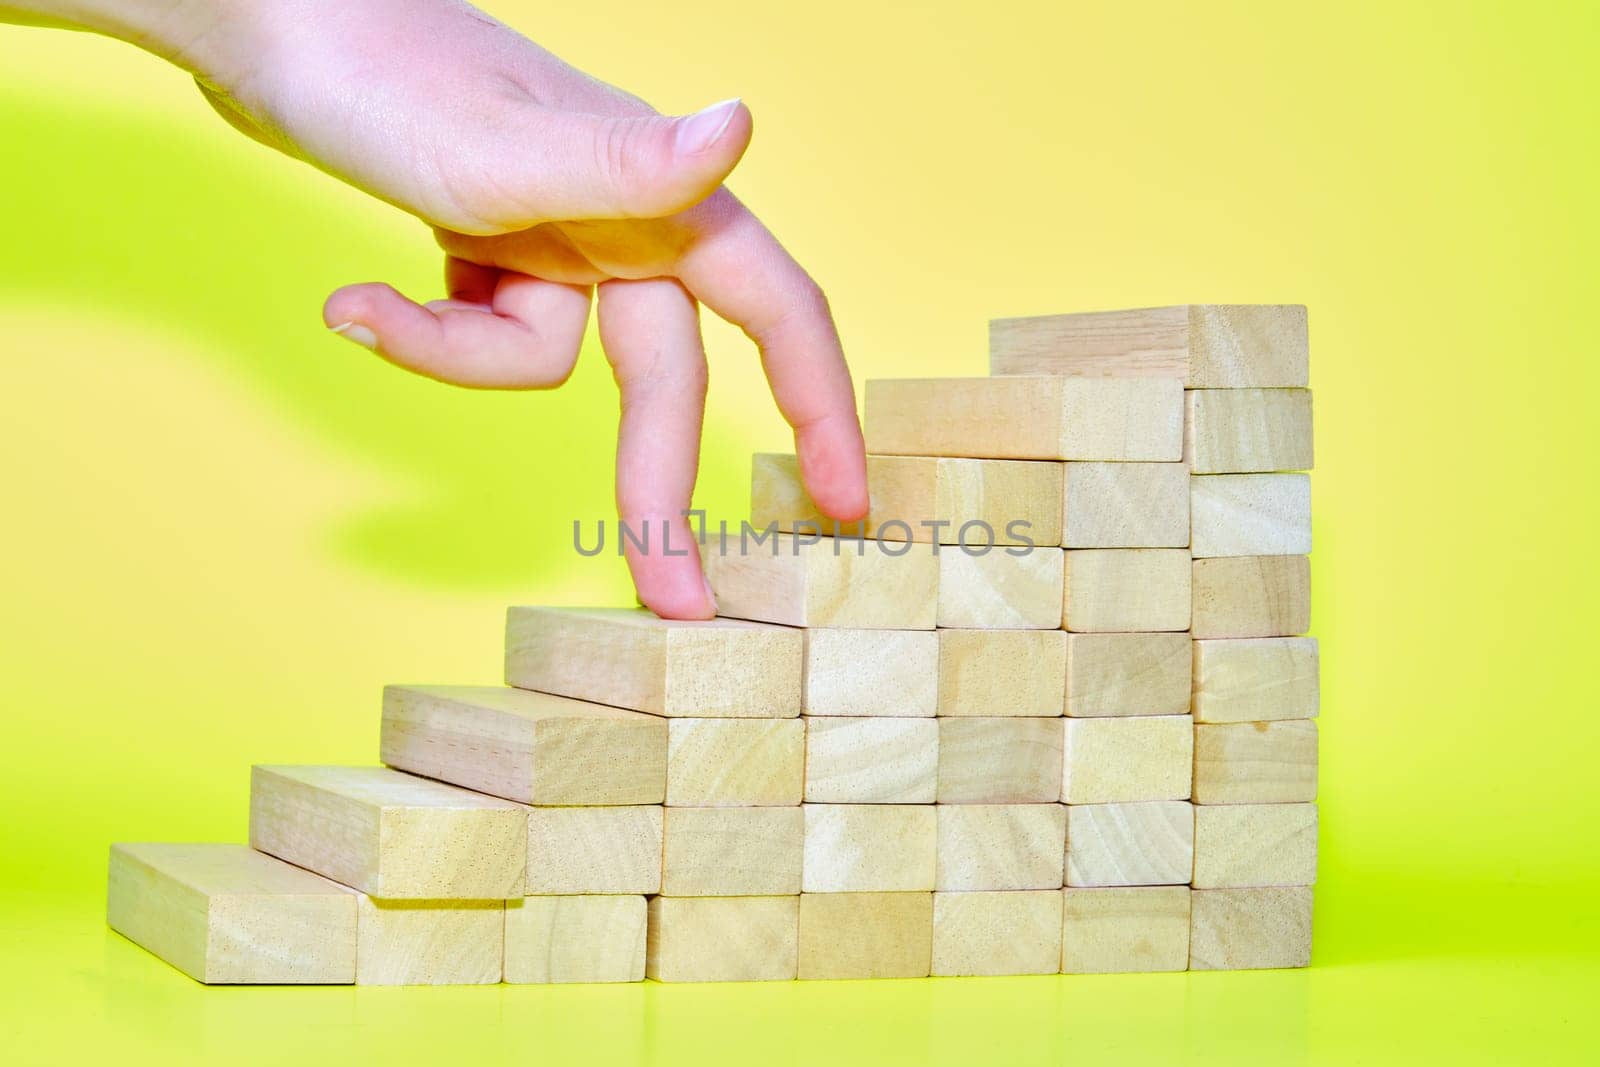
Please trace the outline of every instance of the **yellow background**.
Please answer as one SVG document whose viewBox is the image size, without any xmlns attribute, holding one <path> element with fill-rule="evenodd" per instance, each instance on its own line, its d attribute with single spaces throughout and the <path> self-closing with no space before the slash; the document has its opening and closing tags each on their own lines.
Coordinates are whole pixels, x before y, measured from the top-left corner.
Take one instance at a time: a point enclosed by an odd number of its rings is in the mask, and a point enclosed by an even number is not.
<svg viewBox="0 0 1600 1067">
<path fill-rule="evenodd" d="M 1173 1061 L 1532 1060 L 1592 1055 L 1596 950 L 1595 446 L 1596 12 L 1590 5 L 748 3 L 495 5 L 491 9 L 574 63 L 676 112 L 741 93 L 756 114 L 757 137 L 733 184 L 829 289 L 857 377 L 983 373 L 989 316 L 1194 301 L 1303 302 L 1310 305 L 1317 418 L 1314 632 L 1324 641 L 1323 848 L 1315 966 L 1309 972 L 691 988 L 204 990 L 102 928 L 105 846 L 114 839 L 241 839 L 251 761 L 373 761 L 381 683 L 496 680 L 505 603 L 617 601 L 629 592 L 619 561 L 574 558 L 569 521 L 609 515 L 614 397 L 597 351 L 558 394 L 473 395 L 403 375 L 322 331 L 318 303 L 338 283 L 381 278 L 435 296 L 438 258 L 421 226 L 225 129 L 180 74 L 124 46 L 79 35 L 0 27 L 0 371 L 3 375 L 0 717 L 0 1044 L 9 1063 L 94 1055 L 129 1062 L 411 1059 L 729 1063 Z M 717 327 L 701 502 L 731 516 L 745 508 L 748 452 L 787 443 L 743 339 Z"/>
</svg>

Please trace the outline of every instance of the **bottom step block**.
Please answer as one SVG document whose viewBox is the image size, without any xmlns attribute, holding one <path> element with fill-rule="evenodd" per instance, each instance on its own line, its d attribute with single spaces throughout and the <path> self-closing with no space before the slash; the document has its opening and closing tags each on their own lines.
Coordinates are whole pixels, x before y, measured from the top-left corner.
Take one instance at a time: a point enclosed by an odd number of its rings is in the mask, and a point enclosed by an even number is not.
<svg viewBox="0 0 1600 1067">
<path fill-rule="evenodd" d="M 502 977 L 505 918 L 505 901 L 483 901 L 377 900 L 363 895 L 359 900 L 356 985 L 462 985 L 499 983 Z"/>
<path fill-rule="evenodd" d="M 1059 969 L 1061 954 L 1062 909 L 1061 889 L 1040 891 L 940 892 L 933 896 L 933 940 L 931 973 L 936 976 L 981 976 L 1055 974 Z"/>
<path fill-rule="evenodd" d="M 808 979 L 908 978 L 929 976 L 933 939 L 933 894 L 928 892 L 844 892 L 803 894 L 800 899 L 798 978 Z"/>
<path fill-rule="evenodd" d="M 1184 971 L 1189 963 L 1192 890 L 1185 886 L 1157 886 L 1153 887 L 1067 888 L 1064 893 L 1061 971 L 1070 974 Z"/>
<path fill-rule="evenodd" d="M 573 896 L 537 896 L 506 902 L 505 918 L 504 980 L 509 983 L 608 983 L 641 981 L 645 974 L 647 919 L 647 902 L 644 896 L 620 895 L 577 895 Z"/>
<path fill-rule="evenodd" d="M 1311 945 L 1313 893 L 1309 886 L 1196 890 L 1192 894 L 1192 922 L 1189 966 L 1191 970 L 1222 970 L 1292 968 L 1309 966 Z"/>
<path fill-rule="evenodd" d="M 760 896 L 704 898 L 655 896 L 649 900 L 645 976 L 663 982 L 757 981 L 795 979 L 797 970 L 799 896 Z"/>
</svg>

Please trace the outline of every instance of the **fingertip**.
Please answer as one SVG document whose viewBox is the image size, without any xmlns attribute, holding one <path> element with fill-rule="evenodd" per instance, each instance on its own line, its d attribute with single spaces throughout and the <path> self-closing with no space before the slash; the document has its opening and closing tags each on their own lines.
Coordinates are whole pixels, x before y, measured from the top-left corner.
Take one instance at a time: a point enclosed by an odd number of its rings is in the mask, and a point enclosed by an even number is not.
<svg viewBox="0 0 1600 1067">
<path fill-rule="evenodd" d="M 796 435 L 796 448 L 804 484 L 812 500 L 825 515 L 842 522 L 853 522 L 865 518 L 870 508 L 870 497 L 866 474 L 865 450 L 858 425 L 851 419 L 851 432 L 829 434 L 816 427 Z"/>
<path fill-rule="evenodd" d="M 697 557 L 692 554 L 686 557 L 641 559 L 634 563 L 634 578 L 640 602 L 664 619 L 705 620 L 716 616 L 716 603 L 709 584 L 704 577 Z"/>
</svg>

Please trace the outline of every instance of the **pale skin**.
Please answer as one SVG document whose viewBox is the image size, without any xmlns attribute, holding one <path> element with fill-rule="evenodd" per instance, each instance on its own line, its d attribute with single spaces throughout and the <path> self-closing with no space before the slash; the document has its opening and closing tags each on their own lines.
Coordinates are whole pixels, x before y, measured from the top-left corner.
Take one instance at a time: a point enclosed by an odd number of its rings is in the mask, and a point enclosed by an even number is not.
<svg viewBox="0 0 1600 1067">
<path fill-rule="evenodd" d="M 446 298 L 419 304 L 380 282 L 346 286 L 329 295 L 322 313 L 327 327 L 401 367 L 443 382 L 487 390 L 559 387 L 572 372 L 593 303 L 621 399 L 616 481 L 618 516 L 635 528 L 650 524 L 652 552 L 627 545 L 627 559 L 641 602 L 664 617 L 710 618 L 716 607 L 695 553 L 664 555 L 657 540 L 665 522 L 675 547 L 692 543 L 687 510 L 696 476 L 708 373 L 697 319 L 700 304 L 743 329 L 757 347 L 778 408 L 791 425 L 806 487 L 822 512 L 844 522 L 861 518 L 868 508 L 864 451 L 849 374 L 824 293 L 765 227 L 722 184 L 751 141 L 752 114 L 736 99 L 681 117 L 660 116 L 642 101 L 579 72 L 509 28 L 458 0 L 217 0 L 0 2 L 0 20 L 98 31 L 143 47 L 192 73 L 209 102 L 234 128 L 409 212 L 431 226 L 445 257 Z"/>
</svg>

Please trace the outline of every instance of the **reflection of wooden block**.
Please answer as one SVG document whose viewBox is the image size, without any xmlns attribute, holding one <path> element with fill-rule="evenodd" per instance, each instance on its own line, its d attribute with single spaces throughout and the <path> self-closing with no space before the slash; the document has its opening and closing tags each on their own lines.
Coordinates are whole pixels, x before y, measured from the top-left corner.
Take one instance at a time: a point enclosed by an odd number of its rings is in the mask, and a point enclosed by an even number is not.
<svg viewBox="0 0 1600 1067">
<path fill-rule="evenodd" d="M 942 891 L 1019 890 L 1058 888 L 1062 885 L 1067 826 L 1066 809 L 1060 804 L 953 804 L 937 806 L 938 840 L 935 889 Z"/>
<path fill-rule="evenodd" d="M 874 892 L 870 893 L 807 893 L 800 896 L 798 970 L 799 979 L 846 979 L 927 977 L 933 942 L 933 894 L 925 892 Z"/>
<path fill-rule="evenodd" d="M 798 896 L 683 898 L 656 896 L 649 900 L 645 974 L 661 982 L 790 980 L 797 976 Z"/>
<path fill-rule="evenodd" d="M 938 692 L 937 673 L 940 652 L 939 637 L 932 631 L 861 630 L 857 629 L 805 629 L 804 712 L 811 716 L 871 716 L 914 717 L 935 715 Z"/>
<path fill-rule="evenodd" d="M 256 766 L 251 773 L 250 845 L 369 894 L 392 899 L 490 899 L 522 895 L 527 853 L 527 810 L 516 804 L 386 768 L 317 766 Z"/>
<path fill-rule="evenodd" d="M 1062 621 L 1063 552 L 1054 548 L 1036 548 L 1015 556 L 1000 548 L 978 556 L 953 546 L 940 553 L 937 622 L 940 627 L 989 629 L 1058 629 Z"/>
<path fill-rule="evenodd" d="M 1194 726 L 1187 715 L 1066 719 L 1062 792 L 1062 799 L 1070 805 L 1187 799 L 1190 795 L 1191 765 L 1194 748 Z"/>
<path fill-rule="evenodd" d="M 1194 801 L 1200 804 L 1281 804 L 1313 801 L 1316 797 L 1318 772 L 1318 732 L 1314 720 L 1286 720 L 1273 722 L 1254 722 L 1196 725 L 1194 743 Z"/>
<path fill-rule="evenodd" d="M 110 854 L 107 917 L 110 927 L 197 980 L 205 983 L 348 984 L 356 979 L 357 895 L 350 889 L 240 844 L 113 844 Z"/>
<path fill-rule="evenodd" d="M 813 719 L 807 723 L 805 754 L 805 801 L 827 803 L 934 803 L 937 782 L 939 733 L 936 720 L 930 718 L 838 717 Z"/>
<path fill-rule="evenodd" d="M 1182 548 L 1190 544 L 1190 477 L 1181 463 L 1070 463 L 1066 465 L 1064 496 L 1063 545 L 1068 548 Z"/>
<path fill-rule="evenodd" d="M 1181 382 L 1051 377 L 869 380 L 866 385 L 865 439 L 870 453 L 1034 460 L 1179 461 L 1182 451 L 1182 409 Z"/>
<path fill-rule="evenodd" d="M 663 800 L 667 726 L 659 717 L 510 687 L 428 687 L 388 686 L 384 693 L 381 745 L 381 761 L 399 769 L 525 803 L 547 805 L 658 804 Z"/>
<path fill-rule="evenodd" d="M 1225 389 L 1191 391 L 1186 394 L 1185 458 L 1194 474 L 1296 471 L 1309 470 L 1313 465 L 1312 393 L 1305 389 Z"/>
<path fill-rule="evenodd" d="M 804 804 L 803 890 L 808 893 L 906 891 L 928 891 L 934 887 L 937 833 L 934 807 L 927 805 L 853 805 Z"/>
<path fill-rule="evenodd" d="M 1026 717 L 1058 716 L 1063 708 L 1065 687 L 1066 634 L 1055 630 L 980 630 L 944 629 L 938 630 L 937 711 L 939 716 Z"/>
<path fill-rule="evenodd" d="M 507 614 L 506 681 L 512 685 L 667 716 L 718 717 L 794 717 L 799 711 L 802 636 L 792 630 L 725 619 L 685 621 L 659 619 L 647 610 L 514 607 Z"/>
<path fill-rule="evenodd" d="M 1218 805 L 1195 807 L 1195 855 L 1193 885 L 1197 888 L 1212 888 L 1308 885 L 1316 881 L 1318 812 L 1315 803 L 1296 804 Z"/>
<path fill-rule="evenodd" d="M 719 612 L 729 616 L 797 627 L 926 630 L 935 626 L 939 569 L 932 545 L 772 534 L 759 543 L 730 534 L 725 545 L 713 537 L 702 550 L 705 571 L 715 593 Z"/>
<path fill-rule="evenodd" d="M 1310 481 L 1307 474 L 1263 474 L 1205 475 L 1191 477 L 1191 553 L 1196 557 L 1217 557 L 1307 554 L 1311 549 Z"/>
<path fill-rule="evenodd" d="M 1189 884 L 1194 866 L 1195 830 L 1194 806 L 1186 801 L 1160 801 L 1156 802 L 1068 805 L 1066 885 L 1080 887 L 1163 885 Z"/>
<path fill-rule="evenodd" d="M 1280 638 L 1205 640 L 1194 642 L 1194 685 L 1193 710 L 1196 722 L 1241 722 L 1312 718 L 1318 714 L 1320 703 L 1319 695 L 1318 644 L 1314 638 L 1288 637 Z"/>
<path fill-rule="evenodd" d="M 990 542 L 1002 545 L 1059 545 L 1062 471 L 1056 463 L 915 456 L 869 455 L 866 462 L 871 505 L 866 521 L 836 527 L 846 534 L 901 541 L 936 542 L 947 545 Z M 751 526 L 794 532 L 799 527 L 830 535 L 836 531 L 835 521 L 818 511 L 801 486 L 797 462 L 793 455 L 759 454 L 753 456 Z"/>
<path fill-rule="evenodd" d="M 1058 718 L 975 717 L 937 719 L 940 731 L 937 801 L 941 804 L 1019 804 L 1049 802 L 1057 800 L 1062 761 L 1062 720 Z"/>
<path fill-rule="evenodd" d="M 1219 557 L 1193 560 L 1193 598 L 1192 635 L 1198 639 L 1290 636 L 1304 633 L 1310 626 L 1310 560 L 1303 555 Z"/>
<path fill-rule="evenodd" d="M 680 718 L 671 720 L 666 773 L 666 803 L 670 806 L 770 806 L 798 805 L 801 797 L 805 744 L 805 724 L 799 719 L 700 719 Z"/>
<path fill-rule="evenodd" d="M 1084 549 L 1065 552 L 1063 628 L 1074 632 L 1130 632 L 1185 631 L 1190 626 L 1192 559 L 1184 549 Z"/>
<path fill-rule="evenodd" d="M 990 370 L 995 375 L 1066 375 L 1177 379 L 1192 388 L 1299 387 L 1308 383 L 1308 336 L 1306 307 L 1299 305 L 1201 305 L 1089 312 L 991 320 L 990 329 Z"/>
<path fill-rule="evenodd" d="M 631 895 L 583 895 L 579 896 L 536 896 L 506 902 L 504 980 L 508 983 L 579 983 L 638 982 L 644 977 L 647 918 L 646 897 Z"/>
<path fill-rule="evenodd" d="M 1125 633 L 1081 634 L 1067 634 L 1066 688 L 1065 711 L 1071 717 L 1091 717 L 1183 714 L 1189 712 L 1191 689 L 1191 641 L 1186 633 Z"/>
<path fill-rule="evenodd" d="M 1197 889 L 1192 892 L 1192 918 L 1189 967 L 1194 970 L 1222 970 L 1307 967 L 1310 960 L 1313 895 L 1311 887 Z"/>
<path fill-rule="evenodd" d="M 499 983 L 502 979 L 505 911 L 504 901 L 473 901 L 375 900 L 364 895 L 359 898 L 358 942 L 356 983 L 362 985 L 447 985 Z"/>
<path fill-rule="evenodd" d="M 1064 891 L 1062 971 L 1067 974 L 1182 971 L 1188 967 L 1191 891 L 1185 885 L 1129 888 L 1069 888 Z"/>
<path fill-rule="evenodd" d="M 970 975 L 1021 975 L 1058 973 L 1060 960 L 1062 915 L 1061 894 L 1059 890 L 1008 892 L 938 892 L 933 897 L 932 974 L 941 976 Z"/>
<path fill-rule="evenodd" d="M 804 822 L 800 806 L 788 807 L 714 808 L 669 808 L 665 809 L 661 893 L 679 897 L 781 895 L 799 893 Z"/>
<path fill-rule="evenodd" d="M 544 895 L 601 894 L 651 894 L 659 891 L 662 865 L 663 809 L 657 805 L 581 808 L 533 808 L 528 811 L 528 893 Z"/>
</svg>

